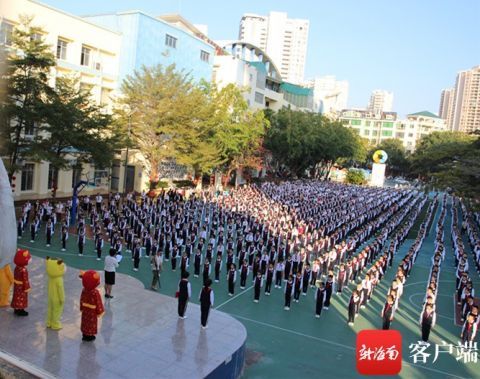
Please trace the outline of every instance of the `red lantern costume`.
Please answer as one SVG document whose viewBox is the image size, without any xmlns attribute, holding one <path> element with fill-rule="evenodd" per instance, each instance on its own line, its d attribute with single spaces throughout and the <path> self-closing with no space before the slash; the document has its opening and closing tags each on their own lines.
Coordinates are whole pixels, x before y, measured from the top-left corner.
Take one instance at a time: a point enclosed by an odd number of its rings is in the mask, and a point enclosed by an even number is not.
<svg viewBox="0 0 480 379">
<path fill-rule="evenodd" d="M 14 308 L 14 314 L 21 316 L 26 316 L 29 314 L 25 310 L 28 306 L 28 292 L 31 290 L 29 280 L 27 266 L 31 259 L 31 256 L 28 250 L 24 250 L 18 249 L 16 254 L 14 258 L 14 262 L 16 266 L 14 272 L 14 287 L 12 300 L 11 307 Z"/>
<path fill-rule="evenodd" d="M 82 331 L 84 341 L 90 341 L 94 340 L 97 333 L 97 328 L 98 318 L 104 315 L 104 306 L 99 292 L 96 288 L 100 283 L 100 276 L 96 271 L 90 270 L 81 275 L 83 285 L 83 289 L 80 300 L 80 311 L 82 312 L 81 325 L 81 333 Z"/>
</svg>

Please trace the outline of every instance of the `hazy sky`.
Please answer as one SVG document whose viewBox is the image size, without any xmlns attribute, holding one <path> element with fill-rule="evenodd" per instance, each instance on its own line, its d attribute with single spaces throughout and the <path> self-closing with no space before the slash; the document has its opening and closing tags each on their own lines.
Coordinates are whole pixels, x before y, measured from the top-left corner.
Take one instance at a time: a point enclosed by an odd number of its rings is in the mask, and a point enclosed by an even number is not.
<svg viewBox="0 0 480 379">
<path fill-rule="evenodd" d="M 317 0 L 298 0 L 294 1 L 278 0 L 123 0 L 44 0 L 43 2 L 77 15 L 115 12 L 136 9 L 154 16 L 167 13 L 180 13 L 192 23 L 208 25 L 210 38 L 220 40 L 237 39 L 240 17 L 245 13 L 256 13 L 265 15 L 270 11 L 286 11 L 290 18 L 310 19 L 310 29 L 305 78 L 324 75 L 336 75 L 338 79 L 347 79 L 350 84 L 348 106 L 353 107 L 365 107 L 373 89 L 385 89 L 394 92 L 394 109 L 402 115 L 428 109 L 437 114 L 441 89 L 453 86 L 457 71 L 480 65 L 480 0 Z"/>
</svg>

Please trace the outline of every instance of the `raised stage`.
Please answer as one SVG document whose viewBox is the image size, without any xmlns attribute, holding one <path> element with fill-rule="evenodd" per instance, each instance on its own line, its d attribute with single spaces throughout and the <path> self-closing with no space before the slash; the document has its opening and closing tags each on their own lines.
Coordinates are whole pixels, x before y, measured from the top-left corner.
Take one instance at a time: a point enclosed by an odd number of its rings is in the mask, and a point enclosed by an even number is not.
<svg viewBox="0 0 480 379">
<path fill-rule="evenodd" d="M 15 364 L 25 371 L 38 377 L 83 378 L 238 378 L 242 373 L 245 360 L 246 331 L 243 325 L 235 319 L 219 311 L 211 311 L 208 329 L 202 330 L 200 326 L 200 310 L 198 305 L 188 304 L 187 320 L 178 320 L 176 299 L 147 290 L 134 278 L 119 273 L 113 291 L 114 299 L 105 301 L 106 312 L 100 323 L 96 342 L 81 342 L 79 300 L 82 287 L 77 270 L 69 267 L 64 279 L 66 298 L 62 331 L 52 331 L 44 326 L 47 299 L 44 260 L 34 257 L 29 269 L 32 290 L 29 299 L 29 317 L 15 317 L 11 308 L 0 308 L 0 357 L 14 358 Z"/>
</svg>

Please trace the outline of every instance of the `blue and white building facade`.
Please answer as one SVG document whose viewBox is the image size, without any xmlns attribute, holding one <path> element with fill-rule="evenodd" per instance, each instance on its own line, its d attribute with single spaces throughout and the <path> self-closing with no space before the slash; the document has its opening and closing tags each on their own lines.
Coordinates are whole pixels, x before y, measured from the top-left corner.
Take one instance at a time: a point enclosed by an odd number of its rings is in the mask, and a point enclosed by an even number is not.
<svg viewBox="0 0 480 379">
<path fill-rule="evenodd" d="M 128 75 L 144 66 L 154 66 L 160 64 L 164 66 L 175 64 L 177 70 L 190 74 L 195 81 L 205 80 L 210 81 L 212 76 L 213 60 L 215 50 L 213 46 L 185 30 L 170 24 L 158 18 L 153 17 L 139 11 L 128 11 L 130 12 L 83 17 L 87 20 L 121 34 L 120 62 L 119 79 L 120 83 Z"/>
</svg>

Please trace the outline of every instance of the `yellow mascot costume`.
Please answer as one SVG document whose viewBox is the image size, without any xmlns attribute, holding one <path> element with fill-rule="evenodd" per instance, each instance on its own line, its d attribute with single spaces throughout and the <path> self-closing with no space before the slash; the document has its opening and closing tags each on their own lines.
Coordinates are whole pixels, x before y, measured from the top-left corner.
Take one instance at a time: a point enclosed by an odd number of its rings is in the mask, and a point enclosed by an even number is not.
<svg viewBox="0 0 480 379">
<path fill-rule="evenodd" d="M 13 275 L 10 265 L 16 252 L 17 238 L 17 234 L 14 204 L 10 182 L 1 158 L 0 161 L 0 246 L 0 307 L 10 306 L 10 291 L 13 284 Z"/>
<path fill-rule="evenodd" d="M 46 257 L 46 272 L 48 276 L 48 296 L 47 315 L 46 326 L 55 330 L 58 330 L 62 328 L 61 319 L 63 313 L 65 297 L 64 288 L 64 283 L 63 278 L 66 271 L 66 266 L 62 260 L 48 257 Z"/>
</svg>

